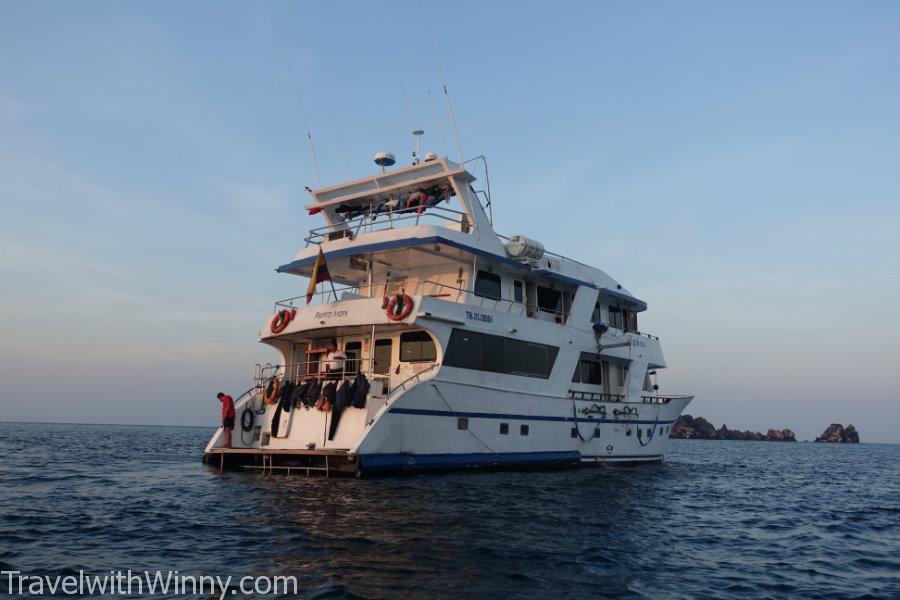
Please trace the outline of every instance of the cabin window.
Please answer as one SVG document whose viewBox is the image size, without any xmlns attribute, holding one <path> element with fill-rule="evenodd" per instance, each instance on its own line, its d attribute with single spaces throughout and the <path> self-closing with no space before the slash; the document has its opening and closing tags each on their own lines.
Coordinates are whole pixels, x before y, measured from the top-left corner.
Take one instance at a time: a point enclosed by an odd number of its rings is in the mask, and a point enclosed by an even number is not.
<svg viewBox="0 0 900 600">
<path fill-rule="evenodd" d="M 617 369 L 617 376 L 618 386 L 621 387 L 625 385 L 625 376 L 626 368 L 619 366 Z"/>
<path fill-rule="evenodd" d="M 482 270 L 478 270 L 477 273 L 474 288 L 474 292 L 476 296 L 497 300 L 501 299 L 501 278 L 499 275 Z"/>
<path fill-rule="evenodd" d="M 520 435 L 524 436 L 528 436 L 529 434 L 529 425 L 523 423 L 520 427 Z"/>
<path fill-rule="evenodd" d="M 507 423 L 500 423 L 499 429 L 499 433 L 502 435 L 508 435 L 509 429 L 509 424 Z"/>
<path fill-rule="evenodd" d="M 595 303 L 592 314 L 591 319 L 592 322 L 597 323 L 602 322 L 602 317 L 601 304 L 599 298 Z"/>
<path fill-rule="evenodd" d="M 460 417 L 457 422 L 457 426 L 458 430 L 464 430 L 468 429 L 468 418 L 464 417 Z"/>
<path fill-rule="evenodd" d="M 624 329 L 624 318 L 623 313 L 621 308 L 613 306 L 609 306 L 609 325 L 614 328 L 622 330 Z"/>
<path fill-rule="evenodd" d="M 624 331 L 629 332 L 638 332 L 637 321 L 637 314 L 635 311 L 627 310 L 623 310 Z"/>
<path fill-rule="evenodd" d="M 513 283 L 513 298 L 515 302 L 523 303 L 524 299 L 523 288 L 523 282 L 516 280 Z"/>
<path fill-rule="evenodd" d="M 600 362 L 588 360 L 580 360 L 574 376 L 573 377 L 573 382 L 577 382 L 595 385 L 602 385 L 602 366 Z"/>
<path fill-rule="evenodd" d="M 400 360 L 404 362 L 423 362 L 436 360 L 436 347 L 434 341 L 428 333 L 424 331 L 402 333 L 400 337 Z"/>
<path fill-rule="evenodd" d="M 562 314 L 562 293 L 558 290 L 541 286 L 537 286 L 537 294 L 538 308 L 543 311 L 555 314 Z"/>
<path fill-rule="evenodd" d="M 451 334 L 444 357 L 444 365 L 454 367 L 501 373 L 545 378 L 549 377 L 556 359 L 559 347 L 536 343 L 500 336 L 454 328 Z"/>
<path fill-rule="evenodd" d="M 576 366 L 572 379 L 572 383 L 583 383 L 597 385 L 602 385 L 602 379 L 603 365 L 601 361 L 595 359 L 598 355 L 586 352 L 582 352 Z"/>
<path fill-rule="evenodd" d="M 506 356 L 508 372 L 512 374 L 520 374 L 532 376 L 548 376 L 550 372 L 549 352 L 547 345 L 512 339 L 506 339 Z"/>
</svg>

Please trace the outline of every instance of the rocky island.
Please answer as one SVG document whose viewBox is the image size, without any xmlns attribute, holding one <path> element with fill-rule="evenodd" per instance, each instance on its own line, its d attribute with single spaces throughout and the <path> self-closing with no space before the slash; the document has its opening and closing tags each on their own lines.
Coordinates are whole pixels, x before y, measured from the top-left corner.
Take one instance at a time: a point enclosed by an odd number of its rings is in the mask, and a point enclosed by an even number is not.
<svg viewBox="0 0 900 600">
<path fill-rule="evenodd" d="M 834 443 L 860 443 L 859 435 L 854 426 L 850 423 L 845 429 L 841 424 L 833 423 L 821 435 L 815 439 L 815 442 Z"/>
<path fill-rule="evenodd" d="M 690 415 L 683 415 L 678 418 L 672 429 L 670 437 L 680 439 L 742 440 L 763 441 L 773 441 L 796 442 L 795 433 L 789 429 L 769 429 L 766 435 L 760 432 L 731 430 L 724 423 L 718 430 L 709 421 L 702 417 L 695 418 Z"/>
</svg>

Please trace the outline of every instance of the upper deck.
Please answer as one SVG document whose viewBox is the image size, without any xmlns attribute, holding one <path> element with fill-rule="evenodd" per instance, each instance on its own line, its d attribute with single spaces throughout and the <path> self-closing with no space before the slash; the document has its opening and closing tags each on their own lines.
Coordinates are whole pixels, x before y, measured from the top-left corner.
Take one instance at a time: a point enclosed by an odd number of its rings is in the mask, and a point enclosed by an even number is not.
<svg viewBox="0 0 900 600">
<path fill-rule="evenodd" d="M 513 271 L 522 276 L 572 286 L 595 288 L 633 310 L 645 310 L 646 304 L 632 295 L 603 271 L 551 252 L 544 252 L 540 259 L 524 260 L 512 258 L 504 247 L 507 238 L 496 233 L 486 210 L 490 203 L 490 192 L 475 190 L 476 177 L 463 166 L 443 157 L 332 186 L 310 191 L 314 202 L 305 207 L 311 215 L 321 214 L 327 224 L 310 230 L 305 246 L 292 261 L 277 270 L 309 277 L 320 247 L 324 253 L 333 279 L 348 285 L 371 285 L 382 280 L 395 281 L 408 277 L 413 270 L 421 280 L 422 270 L 447 271 L 447 265 L 466 266 L 466 272 L 475 269 L 479 263 Z M 464 279 L 461 274 L 450 282 L 460 287 Z"/>
</svg>

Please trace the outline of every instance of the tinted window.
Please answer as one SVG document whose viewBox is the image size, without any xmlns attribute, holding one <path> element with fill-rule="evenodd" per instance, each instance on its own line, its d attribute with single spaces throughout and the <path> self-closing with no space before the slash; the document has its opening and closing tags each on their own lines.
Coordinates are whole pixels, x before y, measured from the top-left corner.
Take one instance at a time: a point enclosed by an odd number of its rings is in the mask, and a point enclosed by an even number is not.
<svg viewBox="0 0 900 600">
<path fill-rule="evenodd" d="M 523 294 L 523 286 L 521 281 L 513 281 L 514 295 L 514 301 L 519 302 L 523 302 L 524 295 Z"/>
<path fill-rule="evenodd" d="M 599 299 L 598 299 L 594 307 L 592 314 L 591 321 L 597 323 L 602 321 L 601 305 Z"/>
<path fill-rule="evenodd" d="M 497 372 L 507 372 L 506 365 L 507 356 L 506 339 L 500 336 L 488 335 L 482 335 L 481 346 L 482 351 L 481 356 L 481 369 L 486 371 Z"/>
<path fill-rule="evenodd" d="M 481 334 L 458 329 L 453 329 L 444 357 L 444 364 L 450 366 L 472 369 L 481 369 L 482 360 L 481 357 Z"/>
<path fill-rule="evenodd" d="M 614 328 L 620 329 L 624 329 L 624 319 L 622 311 L 620 308 L 611 306 L 609 309 L 609 325 Z"/>
<path fill-rule="evenodd" d="M 405 362 L 428 361 L 432 361 L 436 360 L 436 349 L 434 341 L 428 333 L 424 331 L 401 333 L 400 340 L 400 360 Z"/>
<path fill-rule="evenodd" d="M 549 375 L 549 355 L 547 346 L 529 342 L 511 339 L 506 339 L 506 355 L 508 372 L 515 374 L 523 374 L 541 376 Z"/>
<path fill-rule="evenodd" d="M 453 367 L 473 369 L 485 371 L 548 378 L 558 353 L 558 347 L 519 340 L 506 337 L 454 329 L 451 335 L 444 358 L 444 365 Z"/>
<path fill-rule="evenodd" d="M 538 307 L 542 310 L 549 312 L 556 313 L 562 312 L 562 295 L 560 291 L 541 286 L 537 286 L 537 295 Z"/>
<path fill-rule="evenodd" d="M 581 371 L 581 380 L 583 383 L 599 385 L 602 384 L 602 373 L 601 364 L 598 362 L 582 360 L 584 361 L 580 361 Z"/>
<path fill-rule="evenodd" d="M 582 352 L 581 357 L 576 366 L 572 381 L 597 385 L 602 385 L 602 362 L 596 359 L 597 355 L 589 353 Z"/>
<path fill-rule="evenodd" d="M 498 300 L 501 298 L 501 280 L 500 276 L 483 270 L 478 270 L 476 277 L 474 291 L 475 295 L 482 297 Z"/>
</svg>

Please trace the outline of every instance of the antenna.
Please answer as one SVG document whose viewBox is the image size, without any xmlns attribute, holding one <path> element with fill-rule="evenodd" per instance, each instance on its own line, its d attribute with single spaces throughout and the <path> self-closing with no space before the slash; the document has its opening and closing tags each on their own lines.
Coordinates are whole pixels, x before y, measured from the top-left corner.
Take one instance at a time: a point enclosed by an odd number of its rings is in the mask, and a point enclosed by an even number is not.
<svg viewBox="0 0 900 600">
<path fill-rule="evenodd" d="M 458 132 L 451 104 L 444 74 L 437 50 L 433 38 L 428 20 L 422 3 L 420 2 L 419 6 L 429 40 L 443 85 L 443 90 L 448 109 L 455 142 L 459 158 L 460 164 L 464 161 L 461 149 Z"/>
<path fill-rule="evenodd" d="M 445 139 L 444 137 L 443 130 L 440 124 L 440 120 L 438 119 L 436 107 L 430 87 L 427 91 L 433 119 L 439 135 L 441 145 L 442 155 L 446 157 L 447 156 Z"/>
<path fill-rule="evenodd" d="M 314 164 L 315 169 L 319 186 L 321 186 L 321 178 L 318 164 L 310 131 L 309 124 L 305 111 L 297 82 L 283 42 L 279 40 L 285 61 L 288 68 L 301 113 L 306 129 L 310 150 Z"/>
<path fill-rule="evenodd" d="M 348 169 L 348 172 L 351 178 L 353 177 L 352 171 L 348 157 L 341 134 L 335 114 L 332 107 L 329 106 L 330 111 L 340 145 L 345 162 Z"/>
<path fill-rule="evenodd" d="M 414 136 L 416 147 L 414 154 L 415 161 L 414 164 L 418 164 L 421 162 L 420 157 L 420 142 L 421 136 L 425 133 L 423 129 L 416 129 L 412 131 L 412 135 Z"/>
</svg>

